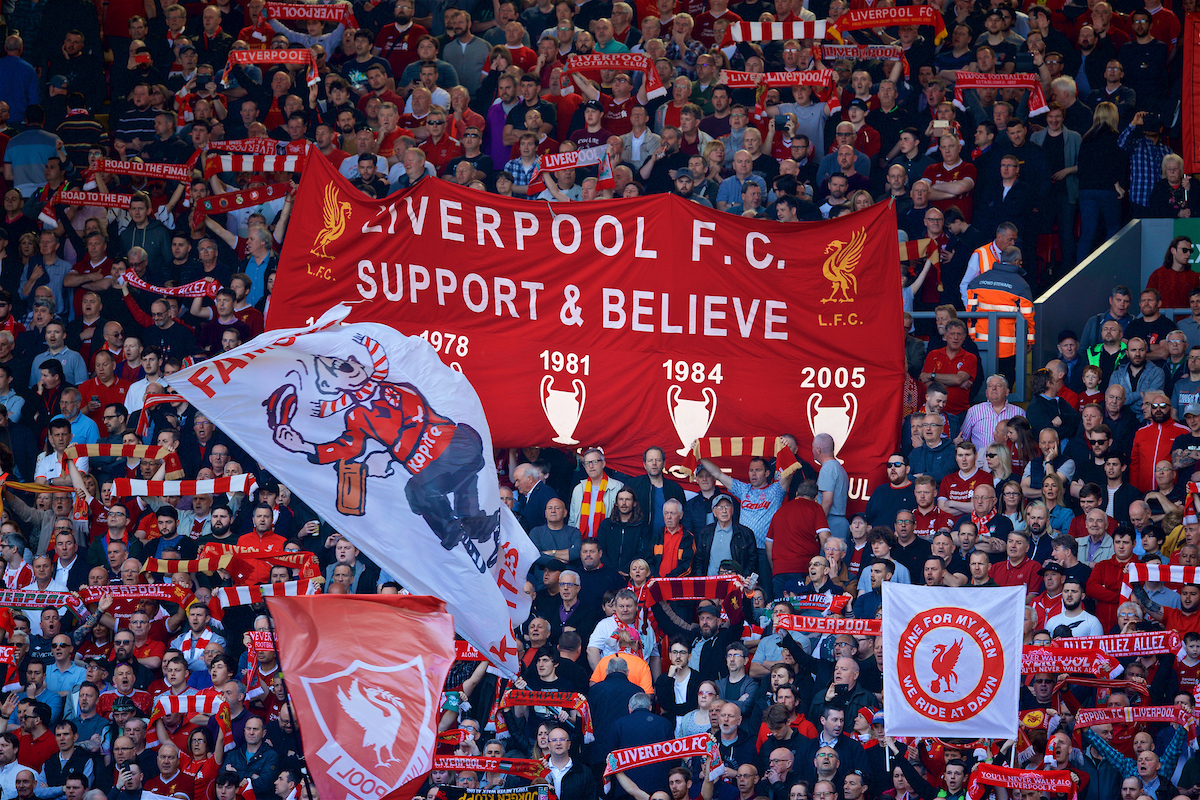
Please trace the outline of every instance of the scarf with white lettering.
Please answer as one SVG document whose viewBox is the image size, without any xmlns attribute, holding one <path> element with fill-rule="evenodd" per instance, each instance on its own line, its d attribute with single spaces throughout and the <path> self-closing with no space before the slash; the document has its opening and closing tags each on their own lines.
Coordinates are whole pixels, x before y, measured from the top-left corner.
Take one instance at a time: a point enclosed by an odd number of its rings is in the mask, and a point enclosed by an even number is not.
<svg viewBox="0 0 1200 800">
<path fill-rule="evenodd" d="M 30 590 L 0 590 L 0 606 L 23 608 L 53 608 L 68 607 L 81 619 L 86 619 L 88 613 L 82 601 L 75 594 L 68 592 Z"/>
<path fill-rule="evenodd" d="M 724 771 L 717 741 L 711 733 L 705 732 L 671 740 L 615 750 L 608 754 L 605 763 L 604 775 L 606 787 L 610 776 L 635 768 L 665 761 L 674 761 L 696 757 L 708 758 L 710 778 L 717 778 Z"/>
<path fill-rule="evenodd" d="M 1070 800 L 1076 800 L 1077 792 L 1073 776 L 1069 770 L 1060 770 L 1040 771 L 1019 769 L 985 763 L 981 763 L 972 771 L 968 783 L 966 796 L 970 800 L 981 800 L 985 792 L 985 786 L 1001 786 L 1026 790 L 1039 794 L 1068 794 Z"/>
<path fill-rule="evenodd" d="M 312 52 L 307 48 L 287 48 L 285 49 L 248 50 L 234 50 L 229 52 L 227 63 L 222 73 L 221 80 L 222 85 L 228 87 L 231 70 L 235 64 L 282 64 L 291 66 L 300 65 L 307 66 L 306 82 L 309 87 L 315 85 L 320 79 Z"/>
<path fill-rule="evenodd" d="M 95 167 L 85 171 L 85 180 L 89 180 L 99 171 L 109 175 L 121 175 L 154 179 L 172 180 L 185 182 L 190 180 L 193 167 L 200 154 L 197 149 L 184 164 L 156 163 L 115 159 L 98 159 L 95 163 Z"/>
<path fill-rule="evenodd" d="M 910 76 L 910 67 L 902 48 L 897 45 L 818 44 L 813 47 L 813 60 L 842 59 L 850 59 L 862 61 L 871 60 L 896 60 L 898 57 L 902 65 L 903 74 L 906 78 Z"/>
<path fill-rule="evenodd" d="M 827 30 L 828 36 L 839 43 L 843 42 L 842 32 L 882 27 L 891 27 L 911 25 L 930 26 L 935 28 L 934 44 L 940 44 L 947 35 L 945 23 L 941 12 L 931 6 L 904 6 L 900 7 L 873 8 L 848 11 L 836 20 Z"/>
<path fill-rule="evenodd" d="M 591 714 L 586 697 L 578 693 L 513 689 L 509 689 L 503 696 L 498 704 L 500 709 L 522 706 L 541 706 L 554 707 L 577 711 L 581 714 L 585 744 L 595 741 Z"/>
<path fill-rule="evenodd" d="M 870 636 L 880 635 L 882 631 L 880 619 L 852 619 L 833 617 L 812 617 L 783 614 L 776 614 L 773 626 L 775 631 L 790 631 L 839 635 L 844 634 L 856 634 Z"/>
<path fill-rule="evenodd" d="M 46 229 L 53 229 L 57 227 L 58 221 L 56 206 L 60 204 L 75 206 L 89 206 L 127 210 L 133 198 L 132 195 L 65 189 L 65 183 L 44 206 L 38 217 Z"/>
<path fill-rule="evenodd" d="M 1029 104 L 1029 116 L 1036 116 L 1047 112 L 1048 108 L 1042 88 L 1039 76 L 1033 73 L 985 74 L 959 70 L 956 74 L 954 105 L 960 109 L 965 109 L 962 93 L 964 89 L 995 88 L 1003 88 L 1016 87 L 1030 91 Z"/>
<path fill-rule="evenodd" d="M 1101 636 L 1077 637 L 1066 637 L 1055 641 L 1055 646 L 1068 650 L 1082 650 L 1099 649 L 1108 655 L 1120 658 L 1131 656 L 1141 656 L 1168 653 L 1177 653 L 1182 645 L 1182 639 L 1177 631 L 1149 631 Z"/>
<path fill-rule="evenodd" d="M 301 3 L 267 2 L 264 9 L 264 16 L 271 19 L 293 21 L 311 21 L 332 22 L 341 24 L 348 28 L 359 28 L 358 23 L 349 4 L 343 5 L 312 5 Z"/>
<path fill-rule="evenodd" d="M 1086 673 L 1104 678 L 1112 676 L 1119 665 L 1116 659 L 1097 649 L 1083 649 L 1077 650 L 1053 646 L 1025 646 L 1023 652 L 1021 674 L 1037 674 L 1042 673 L 1054 675 L 1069 673 Z"/>
<path fill-rule="evenodd" d="M 627 53 L 608 54 L 594 53 L 585 55 L 572 55 L 568 57 L 566 65 L 562 73 L 564 77 L 602 70 L 637 71 L 643 75 L 647 96 L 651 99 L 663 96 L 667 93 L 652 59 L 645 54 Z"/>
<path fill-rule="evenodd" d="M 544 762 L 535 759 L 505 758 L 494 758 L 478 756 L 434 755 L 432 770 L 446 770 L 450 771 L 473 770 L 478 772 L 499 773 L 514 775 L 520 778 L 531 781 L 544 779 L 549 773 L 549 769 Z"/>
<path fill-rule="evenodd" d="M 765 99 L 767 88 L 774 87 L 810 86 L 816 89 L 815 93 L 818 100 L 825 103 L 830 114 L 841 109 L 840 94 L 837 89 L 834 69 L 822 69 L 761 73 L 723 70 L 718 82 L 732 89 L 741 88 L 753 88 L 757 89 L 754 113 L 759 118 L 765 117 Z M 776 133 L 782 135 L 782 130 Z"/>
</svg>

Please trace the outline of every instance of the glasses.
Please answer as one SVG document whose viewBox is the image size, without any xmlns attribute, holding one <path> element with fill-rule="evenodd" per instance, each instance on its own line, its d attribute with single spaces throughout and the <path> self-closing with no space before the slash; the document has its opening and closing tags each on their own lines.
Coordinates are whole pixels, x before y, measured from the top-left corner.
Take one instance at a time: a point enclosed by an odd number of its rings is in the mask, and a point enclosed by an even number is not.
<svg viewBox="0 0 1200 800">
<path fill-rule="evenodd" d="M 50 646 L 54 649 L 59 649 L 69 647 L 69 645 L 65 643 L 55 643 Z"/>
<path fill-rule="evenodd" d="M 585 466 L 590 466 L 599 465 L 605 462 L 599 459 L 593 459 L 591 460 L 587 460 L 583 462 Z"/>
<path fill-rule="evenodd" d="M 885 465 L 890 468 L 899 468 L 905 466 L 905 463 L 901 461 L 890 461 Z"/>
<path fill-rule="evenodd" d="M 578 587 L 579 585 L 578 583 L 564 582 L 560 581 L 560 587 Z"/>
<path fill-rule="evenodd" d="M 1185 253 L 1191 253 L 1193 249 L 1192 247 L 1179 247 L 1180 252 Z"/>
<path fill-rule="evenodd" d="M 1170 407 L 1170 403 L 1151 403 L 1150 406 L 1153 409 L 1164 409 Z"/>
<path fill-rule="evenodd" d="M 438 126 L 446 124 L 445 120 L 431 120 L 427 122 L 427 125 L 434 126 Z"/>
<path fill-rule="evenodd" d="M 468 133 L 464 134 L 463 138 L 481 138 L 480 134 L 476 133 Z"/>
<path fill-rule="evenodd" d="M 984 456 L 987 458 L 993 458 L 998 457 L 998 453 L 988 453 Z"/>
</svg>

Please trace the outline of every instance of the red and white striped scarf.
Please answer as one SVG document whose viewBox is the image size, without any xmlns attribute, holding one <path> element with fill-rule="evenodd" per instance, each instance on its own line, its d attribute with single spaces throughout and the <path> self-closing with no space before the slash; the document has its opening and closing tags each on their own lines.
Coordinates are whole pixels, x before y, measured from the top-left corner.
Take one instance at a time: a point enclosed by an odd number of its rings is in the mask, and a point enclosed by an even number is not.
<svg viewBox="0 0 1200 800">
<path fill-rule="evenodd" d="M 214 618 L 220 621 L 223 617 L 223 610 L 229 607 L 263 603 L 265 597 L 289 596 L 290 597 L 317 594 L 320 586 L 319 582 L 313 579 L 303 579 L 294 581 L 266 584 L 228 587 L 214 590 L 208 605 L 210 612 Z"/>
<path fill-rule="evenodd" d="M 220 731 L 225 735 L 224 750 L 228 751 L 237 746 L 231 738 L 231 712 L 228 704 L 222 695 L 214 690 L 207 690 L 196 694 L 180 696 L 164 693 L 157 697 L 149 724 L 149 728 L 154 728 L 157 721 L 170 714 L 184 714 L 184 718 L 199 714 L 216 717 Z"/>
<path fill-rule="evenodd" d="M 789 41 L 787 40 L 825 39 L 827 22 L 823 20 L 813 21 L 773 22 L 769 23 L 743 21 L 731 24 L 727 27 L 725 36 L 720 46 L 723 48 L 739 42 Z"/>
<path fill-rule="evenodd" d="M 148 435 L 150 423 L 150 409 L 163 404 L 185 402 L 185 398 L 177 394 L 171 393 L 160 393 L 162 394 L 145 395 L 136 431 L 139 437 L 144 438 Z"/>
<path fill-rule="evenodd" d="M 109 458 L 165 460 L 167 480 L 177 480 L 182 478 L 184 474 L 178 454 L 164 447 L 149 445 L 89 444 L 72 444 L 67 447 L 65 454 L 68 458 L 75 459 L 83 457 L 94 458 Z"/>
<path fill-rule="evenodd" d="M 1193 567 L 1177 565 L 1161 565 L 1132 562 L 1126 566 L 1121 589 L 1121 596 L 1126 599 L 1132 597 L 1132 583 L 1157 582 L 1175 584 L 1200 584 L 1200 567 Z"/>
<path fill-rule="evenodd" d="M 273 173 L 278 172 L 294 173 L 304 170 L 307 157 L 294 155 L 252 155 L 234 154 L 232 155 L 213 155 L 206 159 L 205 170 L 206 178 L 225 172 Z M 275 51 L 237 51 L 241 52 L 277 52 Z"/>
<path fill-rule="evenodd" d="M 144 497 L 189 496 L 233 492 L 250 493 L 257 485 L 255 476 L 252 472 L 238 475 L 197 481 L 157 481 L 135 480 L 120 478 L 114 481 L 113 491 L 118 497 Z"/>
</svg>

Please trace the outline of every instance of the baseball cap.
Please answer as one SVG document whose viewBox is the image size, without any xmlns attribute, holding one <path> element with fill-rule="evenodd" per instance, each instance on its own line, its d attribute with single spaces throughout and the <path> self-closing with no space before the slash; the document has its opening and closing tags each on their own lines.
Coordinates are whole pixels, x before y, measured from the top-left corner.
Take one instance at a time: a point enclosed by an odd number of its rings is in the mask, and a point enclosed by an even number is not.
<svg viewBox="0 0 1200 800">
<path fill-rule="evenodd" d="M 1200 415 L 1200 403 L 1192 403 L 1185 407 L 1184 412 L 1184 416 L 1195 415 Z"/>
<path fill-rule="evenodd" d="M 585 110 L 590 109 L 601 111 L 604 110 L 602 106 L 598 101 L 594 100 L 590 100 L 582 104 L 582 108 Z"/>
<path fill-rule="evenodd" d="M 67 89 L 69 85 L 68 79 L 62 75 L 56 75 L 51 77 L 48 83 L 51 88 L 63 90 Z"/>
<path fill-rule="evenodd" d="M 180 48 L 179 53 L 181 54 L 188 51 L 197 52 L 195 47 L 191 44 L 187 44 Z"/>
<path fill-rule="evenodd" d="M 1050 572 L 1054 572 L 1064 576 L 1068 574 L 1065 568 L 1059 564 L 1051 562 L 1041 568 L 1038 573 L 1040 575 L 1044 575 Z"/>
<path fill-rule="evenodd" d="M 869 111 L 868 103 L 860 98 L 855 98 L 848 103 L 848 108 L 858 108 L 864 111 Z"/>
<path fill-rule="evenodd" d="M 568 569 L 569 565 L 567 563 L 560 560 L 551 560 L 544 565 L 545 570 L 552 571 L 562 571 Z"/>
<path fill-rule="evenodd" d="M 704 614 L 708 614 L 714 617 L 720 617 L 720 611 L 719 606 L 711 603 L 702 606 L 698 608 L 697 613 L 699 615 Z"/>
<path fill-rule="evenodd" d="M 1058 334 L 1058 342 L 1061 343 L 1066 340 L 1071 339 L 1078 341 L 1079 338 L 1075 331 L 1071 329 L 1065 329 Z"/>
<path fill-rule="evenodd" d="M 713 497 L 711 506 L 714 510 L 721 501 L 728 502 L 732 506 L 733 504 L 732 499 L 728 494 L 719 493 Z"/>
<path fill-rule="evenodd" d="M 113 703 L 111 707 L 111 712 L 126 711 L 132 711 L 136 712 L 138 710 L 132 699 L 128 697 L 120 696 Z"/>
</svg>

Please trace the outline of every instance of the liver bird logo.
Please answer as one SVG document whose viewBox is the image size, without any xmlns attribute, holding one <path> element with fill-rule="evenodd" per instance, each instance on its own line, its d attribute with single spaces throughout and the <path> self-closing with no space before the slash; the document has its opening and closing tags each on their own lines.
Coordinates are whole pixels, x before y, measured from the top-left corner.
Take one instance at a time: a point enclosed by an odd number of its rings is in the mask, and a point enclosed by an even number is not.
<svg viewBox="0 0 1200 800">
<path fill-rule="evenodd" d="M 822 303 L 835 302 L 853 302 L 854 298 L 850 296 L 851 291 L 857 294 L 857 279 L 854 273 L 862 256 L 867 236 L 864 227 L 852 235 L 850 241 L 837 240 L 831 241 L 824 250 L 827 256 L 822 269 L 823 276 L 831 282 L 832 291 L 830 296 L 821 300 Z"/>
<path fill-rule="evenodd" d="M 336 188 L 331 182 L 324 190 L 322 208 L 323 226 L 315 237 L 312 254 L 329 259 L 334 258 L 326 252 L 326 247 L 342 236 L 346 228 L 346 223 L 352 208 L 349 202 L 339 200 Z"/>
<path fill-rule="evenodd" d="M 361 687 L 356 677 L 350 685 L 349 692 L 339 686 L 337 696 L 342 708 L 349 717 L 364 730 L 363 748 L 374 749 L 378 767 L 384 767 L 391 763 L 400 761 L 394 753 L 403 718 L 404 703 L 399 698 L 387 691 L 370 686 Z"/>
<path fill-rule="evenodd" d="M 963 639 L 958 639 L 951 645 L 938 644 L 933 647 L 932 669 L 936 677 L 931 683 L 930 689 L 933 694 L 951 690 L 951 678 L 956 685 L 959 679 L 955 670 L 963 649 Z"/>
</svg>

